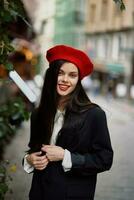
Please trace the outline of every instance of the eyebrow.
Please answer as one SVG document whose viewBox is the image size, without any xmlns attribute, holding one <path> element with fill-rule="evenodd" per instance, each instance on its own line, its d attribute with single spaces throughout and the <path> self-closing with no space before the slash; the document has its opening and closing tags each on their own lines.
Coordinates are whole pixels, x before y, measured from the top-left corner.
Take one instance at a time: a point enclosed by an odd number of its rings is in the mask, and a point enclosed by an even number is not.
<svg viewBox="0 0 134 200">
<path fill-rule="evenodd" d="M 76 71 L 72 71 L 68 73 L 73 73 L 78 74 L 78 72 Z M 63 72 L 65 71 L 61 69 L 59 71 Z"/>
<path fill-rule="evenodd" d="M 70 72 L 70 74 L 74 74 L 78 75 L 78 72 L 72 72 L 74 71 Z"/>
</svg>

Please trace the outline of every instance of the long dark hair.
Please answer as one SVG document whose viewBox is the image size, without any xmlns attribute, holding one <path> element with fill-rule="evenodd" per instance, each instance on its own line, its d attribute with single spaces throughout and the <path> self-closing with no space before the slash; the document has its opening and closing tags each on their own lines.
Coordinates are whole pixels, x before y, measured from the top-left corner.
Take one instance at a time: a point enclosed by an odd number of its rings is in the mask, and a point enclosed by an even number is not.
<svg viewBox="0 0 134 200">
<path fill-rule="evenodd" d="M 59 100 L 59 96 L 56 89 L 58 73 L 61 66 L 68 61 L 62 60 L 57 60 L 53 62 L 52 62 L 46 72 L 44 82 L 41 98 L 39 106 L 37 110 L 39 123 L 42 131 L 42 138 L 44 143 L 45 141 L 45 144 L 49 144 L 49 143 L 52 133 L 54 123 L 54 119 L 58 105 Z M 66 119 L 70 112 L 80 113 L 86 110 L 93 105 L 89 99 L 82 86 L 81 83 L 80 79 L 79 79 L 75 89 L 74 90 L 69 96 L 66 103 L 66 108 L 65 119 Z"/>
</svg>

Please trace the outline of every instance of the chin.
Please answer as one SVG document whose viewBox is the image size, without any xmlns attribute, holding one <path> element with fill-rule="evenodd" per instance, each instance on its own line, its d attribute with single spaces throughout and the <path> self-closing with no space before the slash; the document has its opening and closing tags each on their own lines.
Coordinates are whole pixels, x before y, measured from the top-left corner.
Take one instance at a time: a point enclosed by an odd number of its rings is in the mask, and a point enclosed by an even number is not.
<svg viewBox="0 0 134 200">
<path fill-rule="evenodd" d="M 70 93 L 61 92 L 58 92 L 59 95 L 62 96 L 66 96 Z"/>
</svg>

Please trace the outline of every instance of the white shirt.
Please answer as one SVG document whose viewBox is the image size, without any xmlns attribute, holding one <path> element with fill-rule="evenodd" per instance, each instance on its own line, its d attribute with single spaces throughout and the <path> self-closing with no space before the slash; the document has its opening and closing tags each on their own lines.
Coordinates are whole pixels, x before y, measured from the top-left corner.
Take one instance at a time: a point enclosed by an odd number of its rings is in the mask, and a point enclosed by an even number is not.
<svg viewBox="0 0 134 200">
<path fill-rule="evenodd" d="M 55 116 L 54 122 L 54 126 L 52 136 L 50 140 L 50 145 L 55 145 L 56 143 L 57 138 L 58 134 L 58 133 L 62 127 L 64 120 L 64 116 L 65 112 L 63 110 L 62 112 L 59 110 L 57 110 L 57 112 Z M 71 169 L 72 165 L 71 156 L 70 152 L 66 149 L 65 150 L 64 157 L 62 163 L 63 168 L 65 172 L 69 171 Z M 27 162 L 26 158 L 28 155 L 27 153 L 24 158 L 24 169 L 27 173 L 31 173 L 33 170 L 34 169 L 33 166 L 32 166 Z"/>
</svg>

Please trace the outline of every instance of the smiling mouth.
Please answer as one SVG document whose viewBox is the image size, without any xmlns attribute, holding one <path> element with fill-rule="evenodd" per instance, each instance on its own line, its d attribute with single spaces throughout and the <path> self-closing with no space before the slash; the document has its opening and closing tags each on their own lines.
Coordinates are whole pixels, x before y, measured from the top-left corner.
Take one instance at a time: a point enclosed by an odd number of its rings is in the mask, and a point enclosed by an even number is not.
<svg viewBox="0 0 134 200">
<path fill-rule="evenodd" d="M 58 85 L 60 90 L 64 91 L 69 90 L 67 89 L 71 86 L 65 85 L 60 84 Z"/>
</svg>

